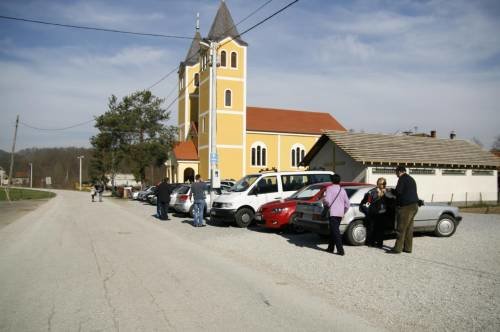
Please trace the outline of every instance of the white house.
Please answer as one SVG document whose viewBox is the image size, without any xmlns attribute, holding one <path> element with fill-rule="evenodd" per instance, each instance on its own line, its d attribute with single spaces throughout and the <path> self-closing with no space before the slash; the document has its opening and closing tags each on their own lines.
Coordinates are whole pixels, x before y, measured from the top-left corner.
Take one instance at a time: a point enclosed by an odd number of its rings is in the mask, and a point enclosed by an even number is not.
<svg viewBox="0 0 500 332">
<path fill-rule="evenodd" d="M 378 177 L 386 177 L 388 186 L 396 186 L 397 178 L 394 171 L 397 165 L 404 165 L 417 183 L 419 197 L 427 202 L 448 202 L 458 203 L 486 201 L 497 202 L 498 198 L 497 176 L 500 165 L 500 159 L 491 153 L 483 150 L 478 146 L 468 141 L 459 139 L 443 139 L 431 137 L 359 133 L 330 131 L 322 135 L 303 160 L 303 165 L 308 165 L 310 169 L 319 169 L 332 170 L 341 175 L 343 181 L 365 182 L 375 184 Z"/>
</svg>

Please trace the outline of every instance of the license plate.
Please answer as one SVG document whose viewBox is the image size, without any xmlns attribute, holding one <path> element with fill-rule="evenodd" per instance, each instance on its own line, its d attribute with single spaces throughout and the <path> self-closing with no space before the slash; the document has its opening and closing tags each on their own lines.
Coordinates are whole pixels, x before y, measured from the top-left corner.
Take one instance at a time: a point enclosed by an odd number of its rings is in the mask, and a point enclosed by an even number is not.
<svg viewBox="0 0 500 332">
<path fill-rule="evenodd" d="M 258 214 L 257 213 L 254 217 L 254 219 L 258 221 L 262 220 L 262 215 Z"/>
</svg>

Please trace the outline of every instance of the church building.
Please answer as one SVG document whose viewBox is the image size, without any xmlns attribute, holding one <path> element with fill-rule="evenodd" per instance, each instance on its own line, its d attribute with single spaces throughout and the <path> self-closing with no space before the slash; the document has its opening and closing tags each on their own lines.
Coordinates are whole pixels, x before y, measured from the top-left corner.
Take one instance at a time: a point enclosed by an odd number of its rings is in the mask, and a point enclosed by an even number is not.
<svg viewBox="0 0 500 332">
<path fill-rule="evenodd" d="M 203 179 L 209 179 L 211 172 L 211 157 L 216 160 L 221 179 L 239 179 L 247 174 L 256 173 L 264 169 L 276 169 L 280 171 L 287 171 L 303 169 L 299 165 L 306 154 L 326 130 L 346 131 L 344 127 L 328 113 L 301 111 L 247 106 L 247 43 L 240 37 L 225 1 L 221 1 L 217 13 L 206 38 L 202 38 L 197 24 L 196 31 L 185 60 L 180 63 L 179 70 L 178 127 L 179 141 L 167 163 L 167 176 L 174 182 L 193 181 L 195 174 L 200 174 Z M 213 85 L 210 55 L 210 49 L 202 46 L 209 41 L 217 41 L 216 98 L 216 151 L 211 151 L 211 139 L 212 129 L 210 115 Z"/>
</svg>

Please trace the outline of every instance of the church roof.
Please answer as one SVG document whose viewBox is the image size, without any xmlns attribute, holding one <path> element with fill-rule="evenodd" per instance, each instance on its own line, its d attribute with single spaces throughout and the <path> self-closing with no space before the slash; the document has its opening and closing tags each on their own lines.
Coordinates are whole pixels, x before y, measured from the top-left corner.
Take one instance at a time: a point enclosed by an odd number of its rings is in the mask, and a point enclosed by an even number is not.
<svg viewBox="0 0 500 332">
<path fill-rule="evenodd" d="M 247 107 L 247 131 L 258 131 L 271 132 L 288 133 L 311 134 L 322 134 L 324 131 L 331 130 L 345 131 L 346 130 L 333 116 L 328 113 L 301 111 L 255 107 Z"/>
<path fill-rule="evenodd" d="M 220 41 L 227 37 L 231 37 L 241 45 L 247 46 L 248 44 L 241 39 L 238 32 L 228 8 L 225 1 L 221 1 L 220 5 L 211 27 L 208 36 L 208 40 Z"/>
<path fill-rule="evenodd" d="M 183 63 L 184 65 L 191 66 L 197 64 L 199 60 L 199 55 L 201 36 L 197 28 L 194 38 L 193 36 L 193 39 L 191 45 L 185 59 Z"/>
<path fill-rule="evenodd" d="M 324 133 L 305 157 L 303 163 L 307 165 L 328 141 L 332 141 L 352 158 L 360 163 L 381 164 L 401 164 L 423 166 L 439 165 L 449 167 L 470 167 L 493 168 L 500 167 L 500 158 L 496 157 L 491 153 L 482 149 L 477 145 L 465 140 L 457 139 L 445 139 L 404 135 L 397 135 L 331 131 Z"/>
<path fill-rule="evenodd" d="M 198 153 L 195 146 L 193 141 L 192 140 L 188 140 L 186 141 L 180 142 L 175 146 L 173 150 L 176 160 L 198 160 Z"/>
</svg>

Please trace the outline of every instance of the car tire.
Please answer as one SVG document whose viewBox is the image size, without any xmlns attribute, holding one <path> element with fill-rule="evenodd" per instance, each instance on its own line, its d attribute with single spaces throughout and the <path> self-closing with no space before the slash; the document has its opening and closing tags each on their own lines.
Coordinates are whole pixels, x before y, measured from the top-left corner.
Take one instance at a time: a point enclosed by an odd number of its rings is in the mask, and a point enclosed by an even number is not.
<svg viewBox="0 0 500 332">
<path fill-rule="evenodd" d="M 302 227 L 295 224 L 294 221 L 296 220 L 297 216 L 296 212 L 295 214 L 294 212 L 290 217 L 288 221 L 288 228 L 290 232 L 298 234 L 302 234 L 303 233 L 307 231 Z"/>
<path fill-rule="evenodd" d="M 235 222 L 238 227 L 245 228 L 249 226 L 253 220 L 254 216 L 254 212 L 251 209 L 247 208 L 241 208 L 236 212 L 235 217 Z"/>
<path fill-rule="evenodd" d="M 191 206 L 188 213 L 191 218 L 194 218 L 194 214 L 193 212 L 194 208 L 194 204 L 192 205 Z"/>
<path fill-rule="evenodd" d="M 366 240 L 367 230 L 365 225 L 364 224 L 363 220 L 355 220 L 350 223 L 350 224 L 347 229 L 346 236 L 347 241 L 352 245 L 357 246 L 365 245 L 364 244 Z"/>
<path fill-rule="evenodd" d="M 454 217 L 452 215 L 448 214 L 442 214 L 438 220 L 436 227 L 434 231 L 434 234 L 439 237 L 449 237 L 453 235 L 455 233 L 456 229 L 456 221 Z"/>
</svg>

